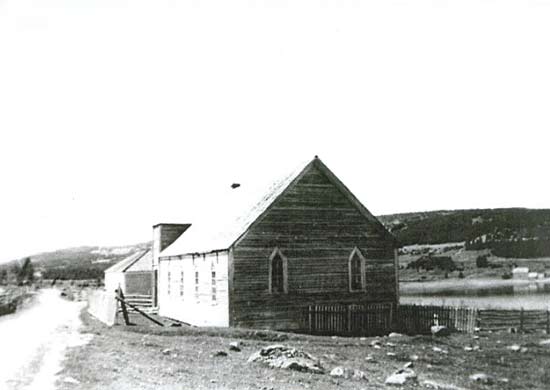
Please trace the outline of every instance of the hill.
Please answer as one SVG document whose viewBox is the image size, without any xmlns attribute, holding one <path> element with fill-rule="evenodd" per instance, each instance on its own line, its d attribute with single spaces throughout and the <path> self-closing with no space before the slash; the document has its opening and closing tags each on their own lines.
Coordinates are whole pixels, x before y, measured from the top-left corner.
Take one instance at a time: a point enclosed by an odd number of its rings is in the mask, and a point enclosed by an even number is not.
<svg viewBox="0 0 550 390">
<path fill-rule="evenodd" d="M 51 252 L 40 253 L 29 256 L 34 266 L 35 270 L 40 271 L 45 279 L 99 279 L 103 278 L 103 271 L 117 262 L 139 251 L 147 249 L 151 246 L 150 242 L 131 245 L 107 247 L 95 246 L 86 246 L 63 249 Z M 19 261 L 15 261 L 1 265 L 0 269 L 10 269 Z"/>
<path fill-rule="evenodd" d="M 508 209 L 491 209 L 447 210 L 385 215 L 378 217 L 381 221 L 397 238 L 403 246 L 422 244 L 465 243 L 466 249 L 491 249 L 495 255 L 503 257 L 511 257 L 522 258 L 550 256 L 550 209 L 536 209 L 510 208 Z"/>
</svg>

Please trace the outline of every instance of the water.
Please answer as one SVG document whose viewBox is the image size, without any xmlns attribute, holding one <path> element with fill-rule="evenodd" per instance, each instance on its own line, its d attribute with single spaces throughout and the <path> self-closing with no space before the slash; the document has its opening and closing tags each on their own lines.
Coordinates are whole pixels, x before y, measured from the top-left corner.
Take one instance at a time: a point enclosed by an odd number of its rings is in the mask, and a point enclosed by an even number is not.
<svg viewBox="0 0 550 390">
<path fill-rule="evenodd" d="M 406 286 L 401 295 L 400 302 L 404 304 L 437 305 L 473 307 L 483 309 L 512 309 L 539 310 L 550 310 L 550 283 L 520 282 L 497 283 L 493 282 L 484 283 L 474 283 L 467 286 L 462 282 L 453 286 L 452 284 L 440 285 L 429 285 L 424 288 L 417 286 Z"/>
</svg>

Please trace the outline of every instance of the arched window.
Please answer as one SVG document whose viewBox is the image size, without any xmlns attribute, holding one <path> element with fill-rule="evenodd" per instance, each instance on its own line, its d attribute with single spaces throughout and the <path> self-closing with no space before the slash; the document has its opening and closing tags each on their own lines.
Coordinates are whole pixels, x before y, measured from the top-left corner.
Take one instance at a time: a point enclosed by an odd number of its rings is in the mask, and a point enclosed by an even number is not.
<svg viewBox="0 0 550 390">
<path fill-rule="evenodd" d="M 352 252 L 349 258 L 349 287 L 350 291 L 365 291 L 366 287 L 365 272 L 365 266 L 366 260 L 359 249 L 355 247 Z"/>
<path fill-rule="evenodd" d="M 270 293 L 277 294 L 287 293 L 288 291 L 287 263 L 287 259 L 281 252 L 278 248 L 275 248 L 271 255 L 269 259 L 269 289 Z"/>
</svg>

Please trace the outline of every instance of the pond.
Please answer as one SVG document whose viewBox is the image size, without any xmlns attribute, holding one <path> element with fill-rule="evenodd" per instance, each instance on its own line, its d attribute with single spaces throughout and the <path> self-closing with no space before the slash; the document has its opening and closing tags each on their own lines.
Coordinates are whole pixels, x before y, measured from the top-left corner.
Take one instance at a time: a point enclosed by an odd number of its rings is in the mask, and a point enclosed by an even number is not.
<svg viewBox="0 0 550 390">
<path fill-rule="evenodd" d="M 426 283 L 406 283 L 402 284 L 400 302 L 404 304 L 457 306 L 473 307 L 484 309 L 494 308 L 505 309 L 550 310 L 550 280 L 535 281 L 472 280 L 468 281 L 445 281 Z"/>
</svg>

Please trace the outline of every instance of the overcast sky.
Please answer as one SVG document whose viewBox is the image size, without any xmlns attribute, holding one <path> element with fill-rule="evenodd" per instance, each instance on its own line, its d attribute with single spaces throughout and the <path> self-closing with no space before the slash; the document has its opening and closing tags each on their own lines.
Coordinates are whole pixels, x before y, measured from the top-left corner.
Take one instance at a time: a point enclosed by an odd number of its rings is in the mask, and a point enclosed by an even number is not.
<svg viewBox="0 0 550 390">
<path fill-rule="evenodd" d="M 440 209 L 509 207 L 550 208 L 547 136 L 550 123 L 550 0 L 512 1 L 456 1 L 264 0 L 182 1 L 0 0 L 0 261 L 67 246 L 128 244 L 151 239 L 151 225 L 160 221 L 186 222 L 211 194 L 233 182 L 270 181 L 305 159 L 318 155 L 374 214 Z"/>
</svg>

